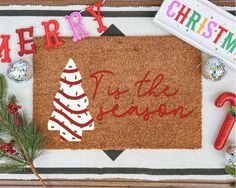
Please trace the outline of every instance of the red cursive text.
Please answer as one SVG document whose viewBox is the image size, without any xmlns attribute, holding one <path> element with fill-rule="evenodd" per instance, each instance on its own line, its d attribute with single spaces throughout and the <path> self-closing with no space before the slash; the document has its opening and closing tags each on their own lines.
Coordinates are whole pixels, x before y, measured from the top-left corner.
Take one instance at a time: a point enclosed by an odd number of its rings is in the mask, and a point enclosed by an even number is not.
<svg viewBox="0 0 236 188">
<path fill-rule="evenodd" d="M 117 103 L 111 107 L 103 107 L 103 106 L 99 108 L 99 112 L 97 116 L 97 120 L 101 121 L 106 116 L 111 115 L 117 118 L 122 118 L 126 116 L 136 116 L 141 117 L 144 121 L 148 121 L 151 117 L 156 116 L 162 117 L 167 116 L 177 116 L 181 119 L 185 119 L 193 113 L 193 110 L 188 110 L 190 111 L 185 110 L 184 106 L 180 105 L 171 109 L 167 107 L 165 103 L 159 104 L 157 106 L 147 107 L 140 107 L 133 104 L 125 109 L 119 107 L 121 106 Z M 148 71 L 141 80 L 136 81 L 133 86 L 135 89 L 135 93 L 129 93 L 131 89 L 121 89 L 118 87 L 112 90 L 110 85 L 106 86 L 106 93 L 108 97 L 114 97 L 114 99 L 120 99 L 120 96 L 126 94 L 135 95 L 138 97 L 156 97 L 163 96 L 168 98 L 176 96 L 178 92 L 178 89 L 173 89 L 166 85 L 163 86 L 164 80 L 165 79 L 164 75 L 160 73 L 155 76 L 153 80 L 149 78 L 150 76 L 150 71 Z M 94 73 L 89 76 L 95 79 L 95 86 L 92 98 L 94 100 L 98 94 L 100 88 L 101 90 L 101 85 L 104 81 L 105 78 L 111 80 L 111 77 L 106 77 L 111 75 L 113 80 L 115 77 L 115 75 L 112 71 L 106 70 L 102 70 Z M 148 100 L 148 98 L 144 98 L 146 99 L 141 100 Z"/>
</svg>

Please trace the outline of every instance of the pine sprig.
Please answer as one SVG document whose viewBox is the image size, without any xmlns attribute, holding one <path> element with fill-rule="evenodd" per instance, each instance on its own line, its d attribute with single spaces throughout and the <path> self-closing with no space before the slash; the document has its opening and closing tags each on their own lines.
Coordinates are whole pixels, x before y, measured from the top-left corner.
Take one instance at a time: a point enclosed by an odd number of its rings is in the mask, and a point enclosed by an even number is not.
<svg viewBox="0 0 236 188">
<path fill-rule="evenodd" d="M 12 164 L 7 165 L 9 164 L 0 164 L 0 173 L 7 173 L 21 171 L 25 169 L 25 165 L 21 164 L 17 164 L 11 163 Z"/>
<path fill-rule="evenodd" d="M 23 171 L 21 170 L 25 169 L 26 165 L 25 161 L 23 159 L 16 155 L 14 155 L 7 153 L 1 153 L 0 155 L 0 159 L 1 159 L 3 163 L 0 164 L 0 173 L 7 173 L 15 171 Z"/>
<path fill-rule="evenodd" d="M 6 97 L 7 93 L 7 85 L 6 80 L 4 76 L 4 74 L 3 76 L 0 72 L 0 101 L 4 99 Z"/>
<path fill-rule="evenodd" d="M 17 98 L 13 95 L 9 96 L 8 100 L 6 100 L 6 84 L 4 76 L 0 74 L 0 120 L 0 142 L 1 146 L 4 144 L 9 144 L 14 147 L 14 150 L 9 153 L 5 148 L 5 150 L 0 148 L 0 172 L 5 173 L 16 171 L 21 171 L 26 168 L 30 167 L 32 171 L 39 179 L 46 188 L 45 183 L 39 175 L 34 165 L 34 161 L 43 154 L 44 149 L 46 144 L 46 138 L 41 132 L 38 128 L 35 122 L 28 117 L 25 113 L 19 113 L 18 111 L 21 107 L 17 106 Z M 13 104 L 13 109 L 11 108 Z"/>
<path fill-rule="evenodd" d="M 36 125 L 34 121 L 30 121 L 25 113 L 22 117 L 22 122 L 24 126 L 21 127 L 19 133 L 19 137 L 21 141 L 22 139 L 22 143 L 25 147 L 26 151 L 28 154 L 30 160 L 32 161 L 39 157 L 43 152 L 43 150 L 46 144 L 46 138 L 42 134 Z"/>
<path fill-rule="evenodd" d="M 225 168 L 225 172 L 235 177 L 236 177 L 236 169 L 235 165 L 226 165 Z"/>
<path fill-rule="evenodd" d="M 236 118 L 236 108 L 232 106 L 229 108 L 229 111 L 230 115 Z"/>
<path fill-rule="evenodd" d="M 226 165 L 225 168 L 225 172 L 230 175 L 234 177 L 236 177 L 236 164 L 232 164 L 234 165 Z M 231 187 L 235 187 L 234 188 L 236 187 L 236 185 L 234 182 Z"/>
</svg>

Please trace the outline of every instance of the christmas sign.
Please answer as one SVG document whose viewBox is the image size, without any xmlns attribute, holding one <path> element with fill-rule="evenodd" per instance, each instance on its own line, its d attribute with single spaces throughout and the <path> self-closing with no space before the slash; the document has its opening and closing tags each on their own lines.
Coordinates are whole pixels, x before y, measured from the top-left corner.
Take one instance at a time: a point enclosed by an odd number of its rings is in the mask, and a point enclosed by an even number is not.
<svg viewBox="0 0 236 188">
<path fill-rule="evenodd" d="M 55 108 L 52 114 L 48 123 L 48 129 L 53 131 L 57 130 L 60 131 L 60 141 L 82 141 L 82 132 L 85 130 L 94 130 L 94 122 L 91 116 L 86 107 L 88 106 L 89 102 L 87 97 L 85 94 L 83 89 L 81 85 L 82 81 L 82 78 L 77 67 L 72 59 L 70 59 L 63 72 L 60 79 L 61 86 L 54 99 L 53 103 Z"/>
<path fill-rule="evenodd" d="M 213 4 L 208 1 L 202 0 L 188 1 L 190 0 L 165 0 L 162 5 L 160 9 L 154 19 L 154 23 L 162 27 L 171 33 L 205 52 L 222 59 L 228 63 L 236 67 L 236 18 L 230 14 Z"/>
</svg>

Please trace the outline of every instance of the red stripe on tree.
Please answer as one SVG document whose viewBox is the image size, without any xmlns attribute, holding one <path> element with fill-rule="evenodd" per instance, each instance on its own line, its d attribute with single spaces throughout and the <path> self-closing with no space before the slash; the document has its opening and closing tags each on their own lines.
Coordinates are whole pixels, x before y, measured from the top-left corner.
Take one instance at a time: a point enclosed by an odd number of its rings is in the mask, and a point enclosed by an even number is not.
<svg viewBox="0 0 236 188">
<path fill-rule="evenodd" d="M 51 117 L 50 120 L 56 123 L 66 130 L 67 131 L 72 135 L 77 138 L 81 140 L 82 140 L 82 137 L 79 135 L 78 135 L 69 128 L 62 123 L 58 120 L 54 118 Z"/>
<path fill-rule="evenodd" d="M 67 73 L 74 73 L 79 71 L 77 67 L 76 69 L 69 69 L 71 70 L 67 69 L 63 69 L 65 70 L 62 72 Z"/>
<path fill-rule="evenodd" d="M 60 81 L 66 84 L 71 85 L 76 85 L 82 83 L 82 79 L 77 81 L 73 82 L 60 78 Z"/>
<path fill-rule="evenodd" d="M 67 140 L 67 139 L 60 135 L 60 140 L 64 142 L 69 140 Z"/>
<path fill-rule="evenodd" d="M 61 107 L 69 112 L 73 113 L 74 114 L 82 114 L 87 112 L 88 110 L 87 109 L 83 110 L 75 111 L 70 109 L 58 100 L 56 99 L 54 99 L 54 103 L 55 102 L 61 106 Z"/>
<path fill-rule="evenodd" d="M 76 126 L 81 127 L 85 127 L 89 125 L 93 122 L 93 119 L 92 119 L 89 121 L 83 124 L 78 123 L 71 118 L 63 112 L 57 109 L 53 110 L 58 113 L 64 117 L 69 121 L 75 125 Z"/>
<path fill-rule="evenodd" d="M 72 96 L 68 95 L 60 90 L 57 92 L 62 95 L 66 98 L 74 100 L 77 100 L 82 98 L 86 96 L 85 94 L 82 94 L 78 96 Z"/>
</svg>

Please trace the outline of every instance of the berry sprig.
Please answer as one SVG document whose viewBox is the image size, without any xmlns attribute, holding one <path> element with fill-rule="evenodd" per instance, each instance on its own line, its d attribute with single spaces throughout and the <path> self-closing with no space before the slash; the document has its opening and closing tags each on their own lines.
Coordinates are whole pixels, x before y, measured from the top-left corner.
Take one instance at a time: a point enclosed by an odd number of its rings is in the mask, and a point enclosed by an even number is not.
<svg viewBox="0 0 236 188">
<path fill-rule="evenodd" d="M 16 123 L 20 128 L 22 125 L 22 123 L 20 119 L 20 115 L 18 111 L 18 110 L 22 108 L 21 106 L 17 105 L 14 103 L 10 101 L 8 105 L 6 105 L 7 110 L 8 108 L 9 113 L 13 115 L 15 118 Z"/>
<path fill-rule="evenodd" d="M 17 154 L 16 153 L 16 149 L 15 151 L 14 146 L 12 143 L 0 143 L 0 151 L 2 151 L 4 153 L 9 153 L 13 155 Z"/>
</svg>

